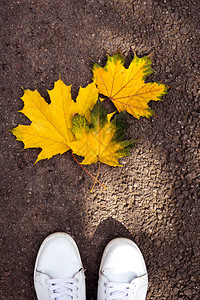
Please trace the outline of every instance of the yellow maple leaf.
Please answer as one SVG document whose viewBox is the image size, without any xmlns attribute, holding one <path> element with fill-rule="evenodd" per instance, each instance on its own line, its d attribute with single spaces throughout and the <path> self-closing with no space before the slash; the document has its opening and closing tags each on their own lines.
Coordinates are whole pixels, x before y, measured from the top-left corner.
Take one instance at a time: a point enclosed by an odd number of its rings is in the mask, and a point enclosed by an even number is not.
<svg viewBox="0 0 200 300">
<path fill-rule="evenodd" d="M 107 55 L 107 62 L 104 68 L 95 63 L 93 67 L 93 79 L 99 89 L 99 93 L 109 98 L 114 104 L 119 112 L 126 111 L 131 114 L 138 119 L 142 116 L 147 117 L 152 116 L 153 112 L 147 104 L 151 100 L 155 101 L 160 100 L 162 95 L 166 94 L 167 88 L 164 84 L 153 82 L 155 83 L 145 83 L 145 80 L 153 71 L 151 67 L 151 61 L 148 55 L 141 58 L 139 58 L 135 55 L 127 70 L 124 66 L 124 60 L 118 52 L 112 56 Z"/>
<path fill-rule="evenodd" d="M 123 129 L 116 126 L 115 120 L 110 121 L 114 113 L 109 114 L 107 115 L 105 110 L 101 104 L 99 100 L 91 112 L 91 124 L 83 117 L 77 114 L 73 119 L 73 126 L 72 130 L 77 140 L 69 143 L 70 147 L 75 154 L 85 157 L 81 164 L 90 164 L 95 163 L 98 161 L 107 164 L 111 166 L 121 166 L 117 160 L 121 157 L 128 156 L 130 148 L 134 142 L 133 140 L 122 140 L 123 136 Z M 119 122 L 119 127 L 123 123 Z M 120 136 L 117 135 L 120 130 Z"/>
<path fill-rule="evenodd" d="M 24 148 L 42 148 L 42 149 L 37 158 L 36 162 L 43 159 L 50 158 L 54 155 L 63 153 L 70 150 L 69 143 L 75 140 L 72 130 L 72 119 L 74 114 L 78 113 L 86 117 L 90 122 L 90 115 L 89 110 L 92 109 L 98 98 L 98 91 L 94 83 L 90 84 L 85 88 L 80 88 L 76 104 L 71 97 L 71 86 L 66 86 L 60 78 L 55 84 L 53 89 L 48 92 L 50 97 L 51 103 L 49 104 L 42 98 L 38 91 L 25 90 L 22 99 L 24 103 L 24 108 L 20 111 L 33 122 L 29 125 L 19 125 L 11 131 L 18 139 L 24 143 Z"/>
<path fill-rule="evenodd" d="M 98 90 L 96 87 L 95 83 L 94 82 L 90 84 L 85 88 L 80 87 L 78 97 L 77 95 L 76 102 L 73 101 L 73 103 L 71 109 L 73 113 L 74 114 L 78 113 L 80 115 L 85 117 L 90 124 L 91 122 L 90 111 L 94 106 L 96 104 L 98 97 Z"/>
</svg>

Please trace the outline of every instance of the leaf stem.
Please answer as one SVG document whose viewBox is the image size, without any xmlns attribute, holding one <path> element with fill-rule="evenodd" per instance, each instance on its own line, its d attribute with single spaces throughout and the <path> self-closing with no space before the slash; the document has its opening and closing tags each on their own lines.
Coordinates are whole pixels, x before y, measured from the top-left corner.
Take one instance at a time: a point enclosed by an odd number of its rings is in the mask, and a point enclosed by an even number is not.
<svg viewBox="0 0 200 300">
<path fill-rule="evenodd" d="M 100 167 L 100 161 L 98 161 L 98 169 L 96 177 L 90 192 L 92 193 L 97 179 L 99 175 Z"/>
<path fill-rule="evenodd" d="M 98 172 L 96 179 L 90 172 L 86 170 L 87 169 L 83 167 L 78 161 L 75 157 L 72 150 L 71 149 L 72 155 L 74 159 L 79 165 L 79 166 L 83 168 L 85 172 L 86 171 L 95 181 L 96 182 L 97 182 L 103 187 L 106 189 L 107 189 L 106 186 L 105 186 L 97 179 L 99 174 L 99 169 Z M 92 193 L 92 190 L 91 191 Z"/>
</svg>

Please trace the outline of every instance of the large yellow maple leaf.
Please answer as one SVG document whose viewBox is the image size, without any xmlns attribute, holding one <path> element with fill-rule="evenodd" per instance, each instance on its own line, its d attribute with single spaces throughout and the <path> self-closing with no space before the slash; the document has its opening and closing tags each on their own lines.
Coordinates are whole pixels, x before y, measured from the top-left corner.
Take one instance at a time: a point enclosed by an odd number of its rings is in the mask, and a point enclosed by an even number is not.
<svg viewBox="0 0 200 300">
<path fill-rule="evenodd" d="M 71 97 L 71 86 L 66 86 L 60 78 L 55 84 L 53 89 L 48 92 L 50 97 L 51 103 L 49 104 L 42 98 L 38 91 L 25 90 L 22 99 L 24 103 L 24 107 L 20 112 L 29 118 L 32 123 L 29 125 L 19 125 L 11 131 L 18 139 L 24 143 L 24 148 L 42 148 L 42 149 L 37 158 L 36 162 L 43 159 L 50 158 L 54 155 L 64 153 L 70 149 L 69 144 L 76 139 L 72 131 L 72 119 L 74 114 L 78 113 L 86 118 L 90 123 L 90 111 L 95 104 L 98 98 L 98 91 L 94 83 L 89 84 L 86 88 L 80 88 L 79 93 L 77 98 L 77 102 L 74 102 Z"/>
<path fill-rule="evenodd" d="M 107 55 L 107 62 L 105 67 L 101 67 L 96 63 L 94 64 L 93 69 L 93 79 L 96 83 L 100 93 L 109 98 L 114 104 L 119 112 L 126 111 L 131 114 L 138 119 L 142 116 L 147 117 L 152 116 L 153 112 L 147 104 L 151 100 L 155 101 L 160 100 L 162 95 L 166 94 L 167 88 L 164 84 L 153 82 L 155 83 L 145 83 L 145 80 L 153 71 L 151 67 L 151 61 L 148 55 L 141 58 L 138 58 L 135 54 L 134 58 L 127 69 L 124 66 L 124 60 L 118 52 L 112 56 Z"/>
<path fill-rule="evenodd" d="M 119 158 L 129 155 L 130 149 L 134 142 L 133 140 L 123 140 L 123 136 L 126 129 L 122 127 L 123 123 L 120 119 L 116 127 L 116 119 L 109 121 L 113 115 L 113 113 L 107 115 L 105 110 L 102 106 L 101 102 L 98 101 L 91 112 L 91 124 L 83 117 L 77 114 L 73 119 L 73 126 L 72 130 L 77 140 L 69 143 L 70 147 L 75 154 L 85 157 L 81 164 L 90 164 L 98 162 L 98 161 L 107 164 L 111 166 L 121 166 L 118 161 Z"/>
</svg>

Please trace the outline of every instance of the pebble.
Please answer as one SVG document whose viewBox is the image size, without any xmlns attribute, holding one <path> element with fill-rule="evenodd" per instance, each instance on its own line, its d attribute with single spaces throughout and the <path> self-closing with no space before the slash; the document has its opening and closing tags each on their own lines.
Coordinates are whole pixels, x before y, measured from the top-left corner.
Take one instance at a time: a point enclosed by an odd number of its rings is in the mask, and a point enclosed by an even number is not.
<svg viewBox="0 0 200 300">
<path fill-rule="evenodd" d="M 194 276 L 191 276 L 190 280 L 194 282 L 196 282 L 196 280 Z"/>
<path fill-rule="evenodd" d="M 193 293 L 191 289 L 188 289 L 184 291 L 184 294 L 189 297 L 193 295 Z"/>
<path fill-rule="evenodd" d="M 183 157 L 179 152 L 179 155 L 178 153 L 176 157 L 177 161 L 182 162 L 183 162 Z"/>
<path fill-rule="evenodd" d="M 187 32 L 187 28 L 186 27 L 182 27 L 180 30 L 181 35 L 182 34 L 186 34 Z"/>
<path fill-rule="evenodd" d="M 180 241 L 181 241 L 185 246 L 186 242 L 183 236 L 179 236 Z"/>
<path fill-rule="evenodd" d="M 130 184 L 128 187 L 128 192 L 132 192 L 133 188 L 132 184 L 131 186 Z"/>
</svg>

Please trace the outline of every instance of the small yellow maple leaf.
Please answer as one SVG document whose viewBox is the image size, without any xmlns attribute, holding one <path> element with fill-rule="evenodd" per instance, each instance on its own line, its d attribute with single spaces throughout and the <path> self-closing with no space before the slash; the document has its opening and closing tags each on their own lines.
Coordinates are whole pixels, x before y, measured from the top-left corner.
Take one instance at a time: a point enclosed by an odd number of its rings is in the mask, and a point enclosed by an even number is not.
<svg viewBox="0 0 200 300">
<path fill-rule="evenodd" d="M 95 163 L 98 161 L 107 164 L 111 166 L 121 166 L 118 161 L 119 157 L 128 156 L 130 148 L 134 142 L 133 140 L 128 140 L 122 141 L 122 129 L 117 127 L 115 121 L 115 120 L 110 121 L 114 113 L 107 115 L 105 110 L 102 106 L 100 101 L 98 101 L 91 112 L 91 124 L 89 124 L 85 118 L 77 114 L 73 119 L 73 126 L 72 130 L 77 140 L 69 143 L 70 147 L 75 154 L 85 157 L 81 164 L 90 164 Z M 117 132 L 120 131 L 120 139 Z M 122 123 L 118 124 L 122 126 Z"/>
<path fill-rule="evenodd" d="M 89 110 L 92 109 L 98 98 L 98 91 L 94 83 L 90 84 L 85 88 L 80 88 L 80 89 L 76 104 L 71 97 L 71 86 L 66 86 L 60 78 L 55 84 L 53 89 L 48 92 L 50 97 L 51 103 L 49 104 L 42 98 L 38 91 L 25 90 L 22 99 L 24 103 L 24 108 L 20 111 L 33 122 L 29 125 L 19 125 L 11 131 L 18 139 L 24 143 L 24 148 L 42 148 L 42 149 L 37 158 L 36 162 L 43 159 L 50 158 L 54 155 L 63 153 L 70 150 L 69 143 L 75 140 L 72 130 L 72 119 L 75 113 L 79 113 L 85 116 L 90 122 L 90 114 Z"/>
<path fill-rule="evenodd" d="M 127 70 L 124 66 L 124 60 L 118 52 L 112 56 L 107 55 L 107 62 L 104 68 L 95 63 L 93 67 L 93 79 L 99 89 L 99 93 L 109 98 L 114 104 L 119 112 L 126 111 L 131 114 L 138 119 L 142 116 L 147 117 L 152 116 L 153 112 L 147 104 L 151 100 L 155 101 L 160 100 L 162 95 L 166 94 L 167 88 L 164 84 L 153 82 L 155 83 L 145 83 L 145 80 L 153 71 L 151 67 L 151 61 L 148 55 L 141 58 L 139 58 L 135 55 Z"/>
</svg>

